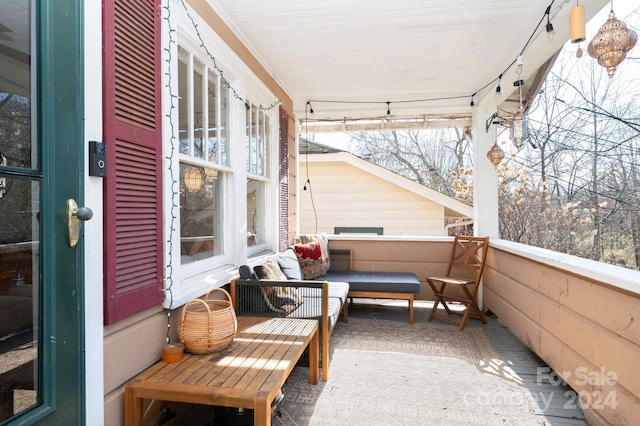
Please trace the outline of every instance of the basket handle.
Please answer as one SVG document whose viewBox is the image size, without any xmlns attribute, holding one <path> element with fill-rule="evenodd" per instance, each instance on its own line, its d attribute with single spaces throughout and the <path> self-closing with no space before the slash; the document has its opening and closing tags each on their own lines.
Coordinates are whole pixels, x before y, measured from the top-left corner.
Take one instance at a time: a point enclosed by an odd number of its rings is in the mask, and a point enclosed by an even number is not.
<svg viewBox="0 0 640 426">
<path fill-rule="evenodd" d="M 185 315 L 187 311 L 188 306 L 195 303 L 199 303 L 204 305 L 208 314 L 207 337 L 208 335 L 208 351 L 210 351 L 212 346 L 212 340 L 211 334 L 213 326 L 211 319 L 211 311 L 209 305 L 203 300 L 199 298 L 196 298 L 191 300 L 183 307 L 181 315 L 180 327 L 179 331 L 181 335 L 184 331 L 184 321 Z"/>
<path fill-rule="evenodd" d="M 227 291 L 222 288 L 213 288 L 205 295 L 204 300 L 209 300 L 209 295 L 216 291 L 222 292 L 225 296 L 227 300 L 231 303 L 232 303 L 232 299 L 230 295 Z"/>
<path fill-rule="evenodd" d="M 231 310 L 234 310 L 234 317 L 235 315 L 235 310 L 232 299 L 230 295 L 227 291 L 222 288 L 213 288 L 205 295 L 204 300 L 208 300 L 210 294 L 215 291 L 219 291 L 223 293 L 229 301 Z M 234 336 L 237 332 L 237 320 L 234 319 Z"/>
<path fill-rule="evenodd" d="M 183 321 L 188 307 L 188 306 L 194 303 L 199 303 L 204 305 L 208 313 L 209 318 L 211 316 L 211 312 L 209 306 L 204 300 L 197 298 L 191 300 L 186 304 L 184 305 L 181 316 L 181 318 Z"/>
</svg>

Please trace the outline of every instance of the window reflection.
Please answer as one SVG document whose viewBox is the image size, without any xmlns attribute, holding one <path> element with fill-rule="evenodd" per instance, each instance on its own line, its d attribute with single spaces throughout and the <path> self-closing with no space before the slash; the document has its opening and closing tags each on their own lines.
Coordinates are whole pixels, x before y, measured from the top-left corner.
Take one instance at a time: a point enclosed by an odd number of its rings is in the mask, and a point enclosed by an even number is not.
<svg viewBox="0 0 640 426">
<path fill-rule="evenodd" d="M 39 213 L 40 209 L 40 182 L 37 145 L 32 121 L 32 88 L 31 21 L 33 1 L 25 0 L 0 2 L 0 42 L 2 48 L 0 54 L 0 299 L 0 422 L 10 418 L 36 404 L 37 400 L 38 342 L 40 255 L 39 247 L 40 233 Z"/>
<path fill-rule="evenodd" d="M 182 263 L 186 263 L 221 254 L 221 248 L 218 242 L 222 240 L 221 230 L 222 216 L 220 199 L 221 195 L 221 180 L 217 171 L 211 168 L 180 164 L 180 195 L 181 199 L 180 208 L 181 249 Z"/>
<path fill-rule="evenodd" d="M 30 180 L 2 176 L 6 190 L 0 200 L 0 214 L 5 226 L 0 227 L 0 390 L 10 397 L 0 399 L 0 421 L 20 412 L 36 403 L 36 372 L 38 344 L 37 324 L 38 312 L 38 293 L 39 271 L 39 183 Z"/>
</svg>

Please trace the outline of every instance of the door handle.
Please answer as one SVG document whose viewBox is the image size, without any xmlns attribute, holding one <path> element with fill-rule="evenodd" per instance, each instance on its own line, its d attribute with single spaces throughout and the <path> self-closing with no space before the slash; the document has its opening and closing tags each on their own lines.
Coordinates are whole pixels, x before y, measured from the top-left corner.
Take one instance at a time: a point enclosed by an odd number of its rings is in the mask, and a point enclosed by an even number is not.
<svg viewBox="0 0 640 426">
<path fill-rule="evenodd" d="M 73 199 L 69 199 L 67 202 L 67 214 L 69 238 L 69 244 L 72 248 L 76 246 L 80 235 L 80 221 L 85 221 L 90 220 L 93 216 L 93 211 L 87 207 L 78 208 L 77 202 Z"/>
</svg>

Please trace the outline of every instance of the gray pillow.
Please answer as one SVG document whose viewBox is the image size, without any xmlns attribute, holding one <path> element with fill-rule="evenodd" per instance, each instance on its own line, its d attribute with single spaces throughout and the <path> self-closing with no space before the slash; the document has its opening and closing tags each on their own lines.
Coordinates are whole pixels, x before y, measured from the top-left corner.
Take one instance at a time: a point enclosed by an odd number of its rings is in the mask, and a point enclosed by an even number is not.
<svg viewBox="0 0 640 426">
<path fill-rule="evenodd" d="M 276 259 L 282 271 L 289 280 L 302 280 L 302 273 L 299 262 L 293 248 L 290 247 L 283 252 L 276 255 Z"/>
</svg>

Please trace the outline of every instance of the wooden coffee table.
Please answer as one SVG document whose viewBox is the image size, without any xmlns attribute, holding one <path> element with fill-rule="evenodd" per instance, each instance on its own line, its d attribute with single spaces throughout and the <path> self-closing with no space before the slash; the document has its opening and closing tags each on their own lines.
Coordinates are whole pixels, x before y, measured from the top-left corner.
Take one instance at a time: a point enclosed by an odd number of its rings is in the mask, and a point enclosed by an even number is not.
<svg viewBox="0 0 640 426">
<path fill-rule="evenodd" d="M 158 362 L 133 379 L 125 387 L 125 426 L 143 425 L 143 401 L 149 399 L 242 408 L 254 410 L 254 425 L 267 426 L 271 424 L 271 404 L 306 348 L 309 347 L 310 383 L 316 385 L 319 379 L 318 332 L 318 320 L 278 318 L 248 317 L 240 316 L 238 320 L 238 331 L 230 348 L 208 355 L 194 355 L 186 353 L 180 361 L 175 363 Z"/>
</svg>

